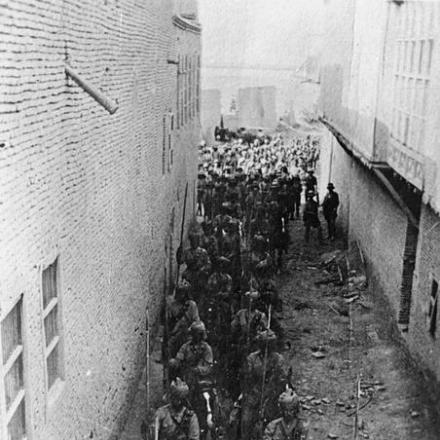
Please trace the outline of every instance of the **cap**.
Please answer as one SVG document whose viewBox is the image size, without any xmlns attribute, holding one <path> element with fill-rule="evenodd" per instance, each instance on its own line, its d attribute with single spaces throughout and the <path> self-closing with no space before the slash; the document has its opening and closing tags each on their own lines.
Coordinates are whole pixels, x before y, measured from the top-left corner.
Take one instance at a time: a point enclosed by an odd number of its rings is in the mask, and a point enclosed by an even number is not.
<svg viewBox="0 0 440 440">
<path fill-rule="evenodd" d="M 335 188 L 333 183 L 329 183 L 327 186 L 327 189 L 334 189 Z"/>
</svg>

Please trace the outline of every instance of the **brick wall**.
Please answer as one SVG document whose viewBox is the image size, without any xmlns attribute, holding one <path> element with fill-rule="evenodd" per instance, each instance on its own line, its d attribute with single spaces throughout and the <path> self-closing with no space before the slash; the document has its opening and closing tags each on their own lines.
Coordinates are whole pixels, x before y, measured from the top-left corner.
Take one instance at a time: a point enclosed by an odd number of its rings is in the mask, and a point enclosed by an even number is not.
<svg viewBox="0 0 440 440">
<path fill-rule="evenodd" d="M 420 231 L 417 255 L 416 268 L 414 280 L 414 292 L 412 298 L 412 303 L 409 329 L 407 339 L 412 352 L 416 354 L 422 366 L 435 374 L 438 380 L 440 379 L 440 345 L 438 341 L 440 333 L 440 327 L 437 331 L 437 338 L 433 338 L 429 332 L 428 315 L 432 284 L 433 280 L 440 281 L 440 256 L 438 251 L 440 244 L 440 230 L 439 226 L 440 218 L 429 206 L 423 204 L 420 225 Z M 440 325 L 437 317 L 437 327 Z"/>
<path fill-rule="evenodd" d="M 106 439 L 118 432 L 126 413 L 126 403 L 137 380 L 143 355 L 145 310 L 148 302 L 154 321 L 162 300 L 164 270 L 177 246 L 185 185 L 189 181 L 187 224 L 193 212 L 196 171 L 196 146 L 201 132 L 197 109 L 179 129 L 170 130 L 172 144 L 165 149 L 167 161 L 172 150 L 173 164 L 162 174 L 163 154 L 164 115 L 177 112 L 177 66 L 166 61 L 175 53 L 195 57 L 200 51 L 199 35 L 172 25 L 172 0 L 155 0 L 148 2 L 129 0 L 33 1 L 13 0 L 0 7 L 3 37 L 0 46 L 2 98 L 0 102 L 0 212 L 2 253 L 0 281 L 2 288 L 0 299 L 2 320 L 22 294 L 24 303 L 23 318 L 27 433 L 30 440 L 54 440 L 91 438 Z M 63 381 L 55 394 L 47 391 L 44 355 L 41 272 L 59 256 L 60 325 L 64 355 L 61 361 Z M 64 74 L 65 59 L 86 79 L 119 104 L 119 110 L 111 116 Z M 0 387 L 0 402 L 4 402 L 3 387 Z M 173 208 L 175 221 L 173 229 L 171 222 Z M 196 91 L 193 74 L 193 100 Z"/>
<path fill-rule="evenodd" d="M 358 241 L 367 262 L 372 284 L 381 292 L 385 294 L 391 306 L 395 320 L 397 320 L 400 306 L 400 289 L 402 281 L 403 259 L 403 254 L 405 246 L 407 219 L 395 203 L 375 178 L 373 174 L 355 159 L 347 154 L 334 137 L 329 132 L 323 139 L 320 169 L 320 185 L 322 198 L 329 175 L 340 196 L 341 203 L 337 225 L 340 230 L 348 232 L 348 242 Z"/>
</svg>

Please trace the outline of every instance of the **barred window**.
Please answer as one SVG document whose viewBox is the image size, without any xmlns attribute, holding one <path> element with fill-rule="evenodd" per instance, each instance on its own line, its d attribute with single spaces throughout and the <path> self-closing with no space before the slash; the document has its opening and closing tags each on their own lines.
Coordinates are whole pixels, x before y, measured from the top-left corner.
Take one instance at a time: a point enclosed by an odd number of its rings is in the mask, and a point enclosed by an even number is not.
<svg viewBox="0 0 440 440">
<path fill-rule="evenodd" d="M 201 76 L 200 70 L 201 68 L 201 64 L 200 55 L 198 55 L 197 58 L 197 72 L 196 91 L 196 113 L 199 114 L 200 112 L 200 94 L 201 82 L 200 84 Z"/>
<path fill-rule="evenodd" d="M 162 175 L 166 175 L 165 174 L 167 170 L 167 140 L 166 115 L 163 116 L 162 125 Z"/>
<path fill-rule="evenodd" d="M 426 118 L 428 92 L 430 84 L 432 57 L 434 45 L 434 25 L 437 8 L 434 2 L 409 1 L 400 6 L 400 19 L 398 25 L 398 36 L 395 48 L 396 57 L 394 73 L 393 108 L 391 126 L 391 134 L 398 142 L 416 151 L 420 149 L 423 143 Z"/>
<path fill-rule="evenodd" d="M 436 339 L 437 321 L 437 315 L 438 293 L 438 283 L 436 280 L 432 280 L 431 292 L 429 300 L 428 321 L 428 329 L 430 334 L 432 338 Z"/>
<path fill-rule="evenodd" d="M 6 413 L 1 415 L 0 419 L 3 420 L 5 425 L 1 427 L 0 432 L 6 429 L 7 436 L 8 440 L 23 440 L 26 436 L 25 396 L 24 375 L 24 351 L 22 335 L 22 297 L 1 323 L 2 365 L 1 371 L 5 402 L 2 406 Z"/>
<path fill-rule="evenodd" d="M 57 259 L 43 271 L 42 276 L 43 315 L 44 327 L 45 353 L 46 365 L 47 388 L 50 391 L 57 381 L 62 380 L 61 365 L 61 355 L 60 351 L 61 341 L 58 287 L 58 259 Z"/>
</svg>

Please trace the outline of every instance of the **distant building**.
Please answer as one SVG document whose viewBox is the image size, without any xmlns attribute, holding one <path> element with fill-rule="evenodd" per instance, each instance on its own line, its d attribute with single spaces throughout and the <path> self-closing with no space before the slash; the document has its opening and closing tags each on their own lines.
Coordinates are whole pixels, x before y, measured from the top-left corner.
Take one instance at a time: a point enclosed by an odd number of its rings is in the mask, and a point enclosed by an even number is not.
<svg viewBox="0 0 440 440">
<path fill-rule="evenodd" d="M 200 138 L 200 30 L 192 5 L 188 14 L 169 0 L 133 2 L 123 1 L 78 2 L 71 0 L 60 2 L 10 0 L 0 6 L 3 36 L 0 45 L 0 126 L 0 217 L 1 221 L 0 322 L 0 439 L 15 440 L 116 439 L 129 410 L 129 400 L 137 386 L 144 360 L 146 308 L 148 304 L 153 325 L 166 291 L 175 276 L 174 258 L 179 240 L 185 185 L 189 184 L 187 225 L 192 216 L 197 172 L 197 143 Z"/>
<path fill-rule="evenodd" d="M 220 90 L 214 89 L 210 89 L 206 90 L 202 90 L 201 115 L 202 136 L 205 141 L 209 144 L 214 141 L 214 135 L 215 127 L 220 125 L 221 113 L 221 94 Z"/>
<path fill-rule="evenodd" d="M 322 188 L 330 179 L 341 192 L 341 221 L 351 240 L 359 242 L 367 263 L 373 290 L 384 293 L 395 322 L 400 324 L 401 334 L 420 363 L 440 378 L 440 329 L 438 306 L 440 275 L 440 158 L 437 139 L 440 133 L 440 124 L 438 119 L 440 96 L 440 76 L 438 66 L 440 58 L 440 3 L 432 1 L 383 2 L 378 0 L 366 3 L 347 1 L 327 2 L 326 48 L 321 73 L 321 95 L 320 106 L 322 119 L 329 129 L 328 143 L 322 153 Z"/>
<path fill-rule="evenodd" d="M 277 122 L 276 91 L 276 87 L 250 87 L 239 89 L 238 98 L 239 126 L 244 127 L 256 128 L 259 127 L 270 129 L 276 128 Z"/>
</svg>

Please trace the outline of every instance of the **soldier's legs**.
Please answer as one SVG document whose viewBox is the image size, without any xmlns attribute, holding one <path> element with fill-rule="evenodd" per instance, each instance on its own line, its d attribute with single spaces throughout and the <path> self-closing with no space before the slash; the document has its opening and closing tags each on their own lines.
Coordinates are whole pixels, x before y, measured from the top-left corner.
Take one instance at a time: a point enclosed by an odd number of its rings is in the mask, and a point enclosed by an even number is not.
<svg viewBox="0 0 440 440">
<path fill-rule="evenodd" d="M 318 239 L 321 244 L 323 241 L 323 236 L 321 224 L 320 223 L 318 227 L 317 225 L 318 237 Z"/>
<path fill-rule="evenodd" d="M 329 237 L 331 240 L 335 239 L 336 230 L 335 219 L 333 216 L 331 219 L 330 218 L 328 223 L 329 229 Z"/>
<path fill-rule="evenodd" d="M 299 195 L 295 195 L 295 200 L 294 204 L 295 208 L 296 216 L 298 218 L 300 217 L 300 213 L 301 199 L 301 194 L 297 194 Z"/>
<path fill-rule="evenodd" d="M 258 421 L 258 405 L 253 405 L 249 402 L 245 402 L 242 407 L 241 424 L 241 440 L 253 440 L 253 434 L 255 426 Z"/>
<path fill-rule="evenodd" d="M 305 241 L 308 242 L 309 242 L 310 234 L 310 226 L 311 225 L 307 224 L 305 226 Z"/>
</svg>

